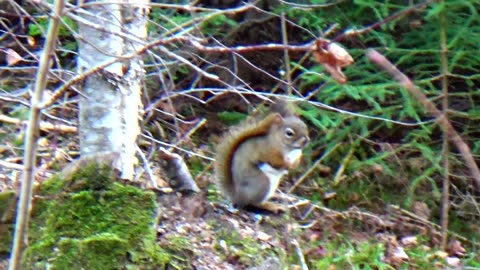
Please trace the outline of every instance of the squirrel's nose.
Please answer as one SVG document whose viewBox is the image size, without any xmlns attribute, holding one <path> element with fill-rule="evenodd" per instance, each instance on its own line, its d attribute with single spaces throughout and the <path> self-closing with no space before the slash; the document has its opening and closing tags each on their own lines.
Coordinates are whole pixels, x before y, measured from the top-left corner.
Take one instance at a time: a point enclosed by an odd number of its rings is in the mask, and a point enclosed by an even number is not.
<svg viewBox="0 0 480 270">
<path fill-rule="evenodd" d="M 310 140 L 308 136 L 303 136 L 299 138 L 295 143 L 295 147 L 298 148 L 303 148 Z"/>
</svg>

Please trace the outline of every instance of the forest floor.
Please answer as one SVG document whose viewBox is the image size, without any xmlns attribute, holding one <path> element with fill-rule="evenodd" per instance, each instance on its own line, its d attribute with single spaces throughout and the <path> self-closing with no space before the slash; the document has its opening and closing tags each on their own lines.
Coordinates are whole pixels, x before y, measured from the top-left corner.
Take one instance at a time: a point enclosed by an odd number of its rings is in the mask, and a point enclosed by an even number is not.
<svg viewBox="0 0 480 270">
<path fill-rule="evenodd" d="M 439 233 L 437 226 L 409 212 L 394 206 L 384 215 L 377 215 L 354 208 L 341 212 L 318 206 L 304 200 L 296 200 L 290 197 L 290 210 L 286 214 L 279 215 L 232 209 L 222 202 L 210 202 L 205 194 L 181 196 L 171 194 L 158 197 L 162 214 L 159 221 L 158 232 L 158 240 L 161 246 L 169 246 L 179 254 L 179 269 L 248 269 L 252 270 L 283 269 L 445 269 L 461 269 L 462 259 L 466 257 L 466 251 L 459 241 L 452 241 L 446 253 L 438 249 Z"/>
<path fill-rule="evenodd" d="M 233 209 L 217 195 L 203 191 L 199 193 L 185 195 L 175 192 L 157 194 L 158 211 L 159 215 L 156 230 L 158 245 L 170 254 L 169 269 L 246 269 L 253 270 L 282 269 L 470 269 L 478 269 L 478 259 L 475 253 L 475 246 L 462 236 L 453 234 L 447 251 L 440 250 L 440 230 L 439 226 L 416 214 L 392 205 L 383 213 L 379 214 L 355 207 L 342 211 L 337 211 L 305 199 L 283 194 L 274 199 L 290 207 L 286 213 L 278 214 Z M 2 178 L 0 192 L 15 189 L 17 185 Z M 0 269 L 6 265 L 8 256 L 4 254 Z"/>
</svg>

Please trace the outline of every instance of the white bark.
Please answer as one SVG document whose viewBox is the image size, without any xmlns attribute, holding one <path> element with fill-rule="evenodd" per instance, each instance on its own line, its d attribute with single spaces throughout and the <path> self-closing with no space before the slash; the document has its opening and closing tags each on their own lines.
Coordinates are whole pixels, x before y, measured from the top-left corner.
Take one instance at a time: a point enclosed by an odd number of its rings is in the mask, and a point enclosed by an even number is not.
<svg viewBox="0 0 480 270">
<path fill-rule="evenodd" d="M 135 153 L 135 146 L 136 138 L 140 134 L 139 119 L 142 106 L 141 99 L 141 87 L 144 75 L 143 63 L 139 56 L 138 58 L 117 62 L 107 67 L 101 72 L 88 77 L 84 85 L 83 92 L 84 96 L 80 103 L 80 127 L 79 131 L 81 151 L 82 156 L 88 156 L 96 153 L 113 151 L 120 153 L 120 161 L 113 165 L 122 172 L 121 177 L 125 179 L 132 179 L 136 162 Z M 83 40 L 79 40 L 79 47 L 78 70 L 81 72 L 116 57 L 134 52 L 142 44 L 134 43 L 113 33 L 133 33 L 135 40 L 145 40 L 147 35 L 146 24 L 146 15 L 143 9 L 133 5 L 108 4 L 106 1 L 104 5 L 91 5 L 88 9 L 91 15 L 81 14 L 89 22 L 100 26 L 107 31 L 98 30 L 79 23 L 79 32 Z"/>
</svg>

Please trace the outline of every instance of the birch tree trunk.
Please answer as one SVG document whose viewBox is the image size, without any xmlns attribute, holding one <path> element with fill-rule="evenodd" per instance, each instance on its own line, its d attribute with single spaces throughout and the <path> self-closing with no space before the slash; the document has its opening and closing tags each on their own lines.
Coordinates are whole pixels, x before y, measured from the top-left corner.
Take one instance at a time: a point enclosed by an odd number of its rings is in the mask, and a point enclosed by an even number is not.
<svg viewBox="0 0 480 270">
<path fill-rule="evenodd" d="M 142 106 L 141 99 L 141 87 L 144 76 L 143 62 L 139 56 L 133 58 L 125 59 L 108 66 L 101 71 L 87 78 L 83 88 L 83 93 L 80 103 L 80 127 L 79 131 L 81 152 L 82 157 L 100 153 L 114 151 L 120 154 L 119 162 L 113 165 L 121 172 L 122 179 L 132 179 L 136 162 L 135 153 L 135 146 L 136 138 L 140 134 L 139 119 Z M 79 43 L 78 69 L 80 73 L 104 62 L 110 61 L 114 58 L 133 53 L 140 47 L 147 36 L 146 19 L 147 13 L 144 5 L 137 5 L 143 1 L 132 1 L 131 5 L 126 1 L 113 3 L 99 1 L 85 9 L 89 12 L 80 14 L 87 23 L 79 23 L 79 32 L 82 38 Z"/>
</svg>

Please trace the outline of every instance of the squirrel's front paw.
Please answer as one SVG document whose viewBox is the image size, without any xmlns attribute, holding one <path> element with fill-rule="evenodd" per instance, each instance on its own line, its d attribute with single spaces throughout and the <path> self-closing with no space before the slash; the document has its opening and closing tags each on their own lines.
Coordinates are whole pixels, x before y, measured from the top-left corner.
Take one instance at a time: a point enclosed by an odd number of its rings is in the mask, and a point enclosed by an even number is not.
<svg viewBox="0 0 480 270">
<path fill-rule="evenodd" d="M 286 155 L 285 160 L 286 158 L 286 164 L 288 164 L 288 168 L 291 169 L 292 169 L 296 168 L 299 164 L 301 160 L 302 154 L 302 150 L 300 149 L 296 149 L 291 151 Z"/>
</svg>

